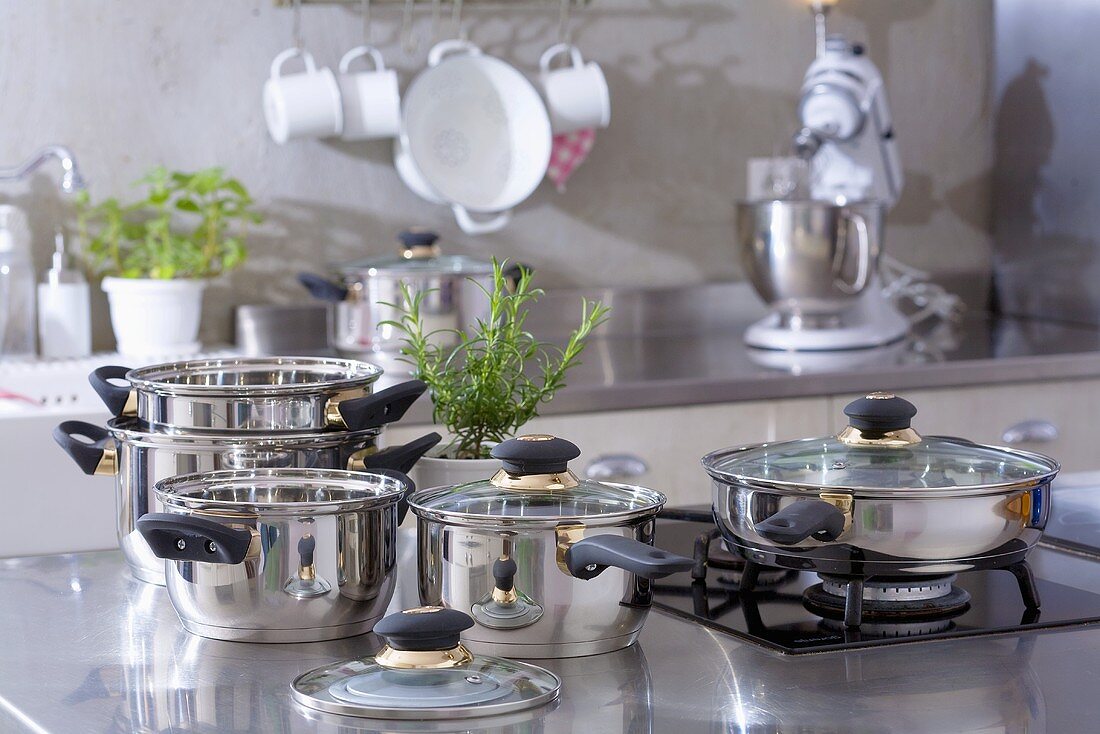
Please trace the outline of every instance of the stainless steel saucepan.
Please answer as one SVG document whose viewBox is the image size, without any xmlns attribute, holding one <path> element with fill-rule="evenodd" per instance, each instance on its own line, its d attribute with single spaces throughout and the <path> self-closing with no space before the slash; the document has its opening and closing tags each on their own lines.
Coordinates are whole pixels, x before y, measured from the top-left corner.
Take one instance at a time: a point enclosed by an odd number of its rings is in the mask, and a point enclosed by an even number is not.
<svg viewBox="0 0 1100 734">
<path fill-rule="evenodd" d="M 425 388 L 415 379 L 372 394 L 373 384 L 382 376 L 382 369 L 370 363 L 344 359 L 309 357 L 260 357 L 184 361 L 132 369 L 111 365 L 95 369 L 88 379 L 115 417 L 137 417 L 150 428 L 191 432 L 202 431 L 268 432 L 277 431 L 362 430 L 399 419 Z"/>
<path fill-rule="evenodd" d="M 167 561 L 167 589 L 172 602 L 186 630 L 215 639 L 261 642 L 301 642 L 334 639 L 367 633 L 383 615 L 393 593 L 396 529 L 405 512 L 400 506 L 413 486 L 405 474 L 390 470 L 351 472 L 339 470 L 270 468 L 183 475 L 158 482 L 154 491 L 166 512 L 148 514 L 137 521 L 137 528 L 154 554 Z"/>
<path fill-rule="evenodd" d="M 268 434 L 224 432 L 202 432 L 189 434 L 149 431 L 136 419 L 114 419 L 106 428 L 79 421 L 64 421 L 54 431 L 54 438 L 86 474 L 114 475 L 116 484 L 117 530 L 120 547 L 134 576 L 149 583 L 165 585 L 164 562 L 154 555 L 136 528 L 139 517 L 158 510 L 153 489 L 156 482 L 181 474 L 229 469 L 288 468 L 346 469 L 360 470 L 386 468 L 407 472 L 424 453 L 439 442 L 440 434 L 432 433 L 403 445 L 377 450 L 380 428 L 346 432 L 320 431 L 312 433 Z"/>
<path fill-rule="evenodd" d="M 1060 468 L 1054 460 L 1038 454 L 977 444 L 960 438 L 919 435 L 910 425 L 917 408 L 890 393 L 873 393 L 844 408 L 850 423 L 836 436 L 726 449 L 712 453 L 701 460 L 712 481 L 714 517 L 729 547 L 748 560 L 762 564 L 850 577 L 940 575 L 981 568 L 1009 568 L 1019 563 L 1039 539 L 1048 518 L 1051 482 Z"/>
<path fill-rule="evenodd" d="M 552 436 L 532 435 L 501 442 L 491 454 L 502 462 L 502 468 L 491 480 L 423 490 L 410 498 L 410 507 L 417 516 L 420 602 L 469 612 L 477 624 L 463 633 L 463 639 L 476 649 L 492 654 L 537 658 L 582 656 L 616 650 L 631 645 L 640 633 L 651 602 L 650 580 L 691 568 L 692 560 L 653 548 L 656 515 L 666 501 L 661 493 L 640 487 L 579 480 L 567 467 L 581 453 L 573 443 Z"/>
</svg>

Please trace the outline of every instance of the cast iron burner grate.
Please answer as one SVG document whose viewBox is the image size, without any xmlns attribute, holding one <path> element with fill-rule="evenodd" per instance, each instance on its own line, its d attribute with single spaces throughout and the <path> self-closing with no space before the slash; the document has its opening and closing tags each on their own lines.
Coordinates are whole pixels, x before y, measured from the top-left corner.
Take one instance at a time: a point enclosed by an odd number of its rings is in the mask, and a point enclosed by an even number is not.
<svg viewBox="0 0 1100 734">
<path fill-rule="evenodd" d="M 1007 569 L 977 569 L 953 576 L 907 577 L 903 585 L 886 575 L 858 578 L 823 576 L 807 571 L 780 569 L 747 562 L 728 550 L 717 529 L 708 508 L 672 508 L 661 511 L 655 536 L 660 547 L 686 555 L 694 554 L 694 569 L 653 582 L 652 589 L 655 606 L 775 651 L 792 654 L 851 649 L 913 641 L 961 637 L 1095 623 L 1100 622 L 1100 594 L 1034 578 L 1026 562 Z M 918 615 L 900 616 L 879 609 L 879 602 L 902 601 L 917 608 Z"/>
</svg>

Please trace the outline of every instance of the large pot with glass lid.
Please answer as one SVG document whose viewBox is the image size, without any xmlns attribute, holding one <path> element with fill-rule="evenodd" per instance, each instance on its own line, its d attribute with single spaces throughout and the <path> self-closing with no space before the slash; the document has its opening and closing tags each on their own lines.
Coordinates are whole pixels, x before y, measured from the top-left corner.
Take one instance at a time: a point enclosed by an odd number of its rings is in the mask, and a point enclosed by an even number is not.
<svg viewBox="0 0 1100 734">
<path fill-rule="evenodd" d="M 427 332 L 436 332 L 435 338 L 444 342 L 453 339 L 453 330 L 460 330 L 488 316 L 489 302 L 485 291 L 493 291 L 493 262 L 468 256 L 443 254 L 437 243 L 439 236 L 433 232 L 413 229 L 400 233 L 400 250 L 396 255 L 370 258 L 330 267 L 333 273 L 332 278 L 309 273 L 299 274 L 299 280 L 315 298 L 335 304 L 332 343 L 339 353 L 351 357 L 399 351 L 404 335 L 385 322 L 398 320 L 401 314 L 395 306 L 403 301 L 403 288 L 421 297 L 419 311 Z M 517 268 L 509 268 L 509 278 L 516 278 Z"/>
<path fill-rule="evenodd" d="M 354 360 L 318 357 L 242 357 L 218 359 L 204 359 L 153 365 L 135 369 L 119 366 L 103 366 L 93 371 L 88 379 L 115 417 L 136 417 L 149 428 L 167 431 L 226 431 L 264 433 L 279 431 L 359 430 L 397 420 L 425 389 L 423 383 L 411 380 L 374 393 L 374 387 L 384 370 L 371 363 Z"/>
<path fill-rule="evenodd" d="M 386 610 L 395 587 L 396 529 L 404 514 L 404 500 L 413 486 L 405 474 L 390 470 L 360 472 L 326 469 L 287 469 L 271 468 L 182 475 L 156 483 L 156 495 L 165 512 L 145 514 L 135 524 L 151 550 L 166 566 L 168 596 L 187 631 L 214 639 L 262 642 L 302 642 L 334 639 L 367 633 Z"/>
<path fill-rule="evenodd" d="M 1038 454 L 978 444 L 961 438 L 919 435 L 910 425 L 917 409 L 907 401 L 887 393 L 873 393 L 846 406 L 849 424 L 836 436 L 724 449 L 705 456 L 702 462 L 712 480 L 714 517 L 729 548 L 754 563 L 850 577 L 940 575 L 982 568 L 1009 568 L 1019 564 L 1039 539 L 1049 515 L 1050 485 L 1059 468 L 1054 460 Z"/>
<path fill-rule="evenodd" d="M 621 649 L 637 640 L 652 601 L 651 580 L 691 568 L 692 560 L 653 547 L 656 516 L 666 500 L 663 494 L 646 488 L 577 479 L 567 465 L 581 453 L 570 441 L 545 435 L 529 435 L 501 442 L 490 453 L 503 465 L 490 480 L 423 490 L 410 497 L 410 508 L 417 517 L 419 591 L 422 604 L 448 607 L 469 613 L 476 623 L 461 636 L 475 649 L 494 654 L 537 658 L 581 656 Z"/>
</svg>

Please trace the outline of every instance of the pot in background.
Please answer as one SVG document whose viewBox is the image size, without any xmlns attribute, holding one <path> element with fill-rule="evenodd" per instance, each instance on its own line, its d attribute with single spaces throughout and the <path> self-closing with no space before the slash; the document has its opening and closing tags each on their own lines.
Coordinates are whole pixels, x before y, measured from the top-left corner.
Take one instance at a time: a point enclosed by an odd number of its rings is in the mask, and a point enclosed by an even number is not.
<svg viewBox="0 0 1100 734">
<path fill-rule="evenodd" d="M 120 366 L 103 366 L 93 371 L 88 380 L 115 417 L 137 417 L 149 428 L 183 432 L 226 431 L 258 434 L 275 431 L 364 430 L 398 420 L 426 389 L 425 383 L 413 379 L 374 394 L 374 385 L 382 375 L 382 369 L 368 362 L 320 357 L 245 357 L 174 362 L 133 369 Z"/>
<path fill-rule="evenodd" d="M 381 428 L 355 432 L 320 432 L 309 434 L 281 434 L 261 435 L 227 432 L 208 432 L 189 434 L 149 431 L 134 419 L 114 419 L 105 428 L 80 421 L 64 421 L 53 431 L 54 439 L 73 459 L 85 474 L 115 475 L 118 541 L 131 573 L 142 582 L 165 585 L 164 562 L 154 555 L 143 537 L 136 529 L 138 520 L 147 513 L 160 511 L 153 492 L 156 482 L 182 474 L 231 469 L 295 468 L 372 470 L 384 468 L 407 472 L 421 455 L 440 441 L 440 434 L 432 433 L 403 445 L 377 450 Z"/>
<path fill-rule="evenodd" d="M 632 645 L 640 632 L 652 600 L 651 580 L 691 568 L 693 561 L 652 547 L 656 515 L 665 502 L 665 495 L 645 488 L 578 480 L 567 465 L 581 453 L 573 443 L 551 436 L 531 435 L 505 441 L 494 447 L 492 454 L 502 465 L 491 480 L 422 490 L 409 499 L 417 519 L 419 594 L 423 604 L 467 611 L 477 623 L 462 636 L 472 649 L 492 654 L 534 658 L 571 657 L 614 651 Z"/>
<path fill-rule="evenodd" d="M 302 642 L 343 638 L 368 632 L 385 611 L 393 591 L 396 529 L 404 512 L 398 508 L 414 485 L 403 473 L 384 469 L 368 473 L 323 469 L 258 469 L 183 475 L 158 482 L 154 491 L 166 512 L 148 514 L 138 520 L 136 527 L 156 555 L 166 560 L 167 591 L 186 630 L 215 639 L 261 642 Z"/>
<path fill-rule="evenodd" d="M 299 280 L 314 297 L 334 304 L 332 344 L 342 355 L 374 361 L 378 353 L 397 353 L 404 344 L 404 335 L 386 322 L 400 320 L 402 312 L 393 305 L 402 303 L 402 286 L 422 296 L 420 311 L 427 332 L 436 332 L 432 339 L 442 347 L 456 344 L 455 332 L 488 317 L 489 300 L 486 294 L 493 287 L 493 266 L 491 261 L 468 256 L 442 254 L 438 244 L 438 233 L 410 228 L 399 233 L 400 249 L 396 255 L 369 258 L 331 266 L 333 279 L 311 273 L 300 273 Z M 519 265 L 508 268 L 507 277 L 514 282 L 519 276 Z"/>
<path fill-rule="evenodd" d="M 102 288 L 108 297 L 111 321 L 119 353 L 127 356 L 142 357 L 191 354 L 200 351 L 201 345 L 198 339 L 202 309 L 202 295 L 208 281 L 201 279 L 157 279 L 105 277 L 102 282 Z"/>
<path fill-rule="evenodd" d="M 910 425 L 917 409 L 907 401 L 887 393 L 873 393 L 845 407 L 850 424 L 837 436 L 758 445 L 713 452 L 702 459 L 712 482 L 714 515 L 728 547 L 748 560 L 762 564 L 851 577 L 937 575 L 982 568 L 1007 568 L 1019 563 L 1040 538 L 1049 513 L 1050 485 L 1060 467 L 1049 457 L 1016 450 L 985 446 L 957 438 L 919 435 Z"/>
<path fill-rule="evenodd" d="M 759 296 L 786 319 L 812 320 L 816 325 L 829 326 L 839 313 L 852 306 L 877 272 L 882 243 L 884 208 L 879 202 L 855 202 L 840 206 L 824 201 L 779 199 L 739 202 L 737 206 L 737 237 L 743 267 Z"/>
</svg>

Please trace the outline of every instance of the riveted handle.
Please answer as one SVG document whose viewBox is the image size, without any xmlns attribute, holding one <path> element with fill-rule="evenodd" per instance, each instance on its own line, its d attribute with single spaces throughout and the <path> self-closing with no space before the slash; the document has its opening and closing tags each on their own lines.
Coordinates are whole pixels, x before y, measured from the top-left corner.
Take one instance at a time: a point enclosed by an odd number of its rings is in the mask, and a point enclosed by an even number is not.
<svg viewBox="0 0 1100 734">
<path fill-rule="evenodd" d="M 347 430 L 358 431 L 372 429 L 399 420 L 419 397 L 427 390 L 427 384 L 419 380 L 410 380 L 363 397 L 340 401 L 335 407 Z"/>
<path fill-rule="evenodd" d="M 407 474 L 424 454 L 440 442 L 441 438 L 440 434 L 433 432 L 402 445 L 387 448 L 372 454 L 355 455 L 349 463 L 347 469 L 354 471 L 375 471 L 379 469 L 390 469 Z"/>
<path fill-rule="evenodd" d="M 695 563 L 692 559 L 656 548 L 646 543 L 622 536 L 607 534 L 588 537 L 576 542 L 565 553 L 565 563 L 572 575 L 585 580 L 594 578 L 609 567 L 617 567 L 648 579 L 661 578 L 678 572 L 690 570 Z"/>
<path fill-rule="evenodd" d="M 794 502 L 765 519 L 755 523 L 755 529 L 758 534 L 767 539 L 782 545 L 793 545 L 811 537 L 823 541 L 832 541 L 837 539 L 845 528 L 846 514 L 834 505 L 823 500 L 814 499 Z"/>
<path fill-rule="evenodd" d="M 244 529 L 234 529 L 213 520 L 192 515 L 179 515 L 168 513 L 149 513 L 138 519 L 136 525 L 138 530 L 145 539 L 155 555 L 166 560 L 199 561 L 226 564 L 238 564 L 244 560 L 252 539 L 252 533 Z"/>
<path fill-rule="evenodd" d="M 379 621 L 375 626 L 373 631 L 385 640 L 390 647 L 396 650 L 419 651 L 439 651 L 452 649 L 459 645 L 461 632 L 474 626 L 474 620 L 468 615 L 458 610 L 439 607 L 421 607 L 392 614 Z"/>
<path fill-rule="evenodd" d="M 490 457 L 501 460 L 503 469 L 510 474 L 518 476 L 561 473 L 567 471 L 569 461 L 580 456 L 580 449 L 570 441 L 552 436 L 540 434 L 532 434 L 506 440 L 496 445 L 490 452 Z"/>
<path fill-rule="evenodd" d="M 912 419 L 917 413 L 916 407 L 908 401 L 889 393 L 875 392 L 851 402 L 844 409 L 844 413 L 849 419 L 849 425 L 857 430 L 881 433 L 902 430 L 910 427 Z"/>
<path fill-rule="evenodd" d="M 52 436 L 55 441 L 74 461 L 85 474 L 114 474 L 115 466 L 113 462 L 105 459 L 113 459 L 115 450 L 114 444 L 110 434 L 105 428 L 81 421 L 70 420 L 61 423 L 53 429 Z"/>
<path fill-rule="evenodd" d="M 348 295 L 348 289 L 341 285 L 321 276 L 311 273 L 303 272 L 298 274 L 297 278 L 300 284 L 307 289 L 314 298 L 323 301 L 337 303 L 345 300 Z"/>
<path fill-rule="evenodd" d="M 88 378 L 90 383 L 113 416 L 120 417 L 127 413 L 127 408 L 131 398 L 132 389 L 129 384 L 123 386 L 117 385 L 109 381 L 113 379 L 125 380 L 130 368 L 116 365 L 110 365 L 97 368 L 91 372 Z"/>
</svg>

